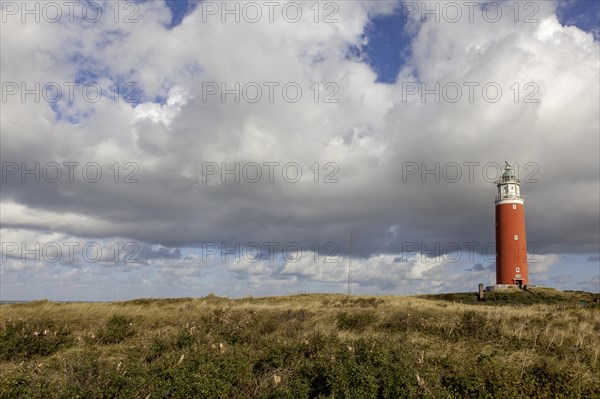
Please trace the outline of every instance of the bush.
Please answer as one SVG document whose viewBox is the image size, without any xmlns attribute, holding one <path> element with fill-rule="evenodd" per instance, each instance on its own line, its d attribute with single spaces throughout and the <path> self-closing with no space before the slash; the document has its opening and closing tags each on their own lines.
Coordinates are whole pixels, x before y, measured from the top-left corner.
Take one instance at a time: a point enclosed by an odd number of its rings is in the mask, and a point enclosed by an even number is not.
<svg viewBox="0 0 600 399">
<path fill-rule="evenodd" d="M 133 323 L 131 319 L 125 316 L 119 315 L 115 315 L 109 318 L 102 329 L 98 333 L 98 339 L 101 344 L 114 344 L 119 343 L 130 336 L 134 335 Z"/>
<path fill-rule="evenodd" d="M 6 360 L 28 359 L 35 356 L 47 356 L 55 352 L 64 346 L 70 346 L 73 342 L 70 331 L 66 326 L 58 327 L 53 320 L 48 320 L 40 319 L 28 321 L 20 320 L 7 322 L 3 327 L 0 333 L 0 358 Z"/>
<path fill-rule="evenodd" d="M 345 312 L 341 312 L 337 314 L 336 319 L 337 328 L 341 330 L 347 330 L 362 331 L 368 326 L 375 320 L 375 316 L 373 312 L 369 311 L 362 311 L 353 313 Z"/>
<path fill-rule="evenodd" d="M 410 314 L 402 311 L 398 311 L 388 316 L 380 325 L 381 328 L 387 331 L 394 332 L 405 332 L 409 330 L 411 322 Z"/>
<path fill-rule="evenodd" d="M 151 340 L 151 341 L 148 347 L 146 348 L 144 360 L 148 363 L 150 363 L 158 359 L 166 352 L 171 349 L 170 343 L 163 339 L 159 338 L 155 338 Z"/>
<path fill-rule="evenodd" d="M 194 334 L 193 334 L 187 330 L 183 330 L 179 332 L 175 341 L 175 346 L 180 349 L 187 347 L 192 346 L 196 341 Z"/>
<path fill-rule="evenodd" d="M 489 320 L 482 314 L 474 311 L 467 311 L 463 313 L 455 331 L 463 337 L 477 338 L 476 339 L 493 341 L 498 339 L 501 334 L 501 328 L 496 322 Z"/>
</svg>

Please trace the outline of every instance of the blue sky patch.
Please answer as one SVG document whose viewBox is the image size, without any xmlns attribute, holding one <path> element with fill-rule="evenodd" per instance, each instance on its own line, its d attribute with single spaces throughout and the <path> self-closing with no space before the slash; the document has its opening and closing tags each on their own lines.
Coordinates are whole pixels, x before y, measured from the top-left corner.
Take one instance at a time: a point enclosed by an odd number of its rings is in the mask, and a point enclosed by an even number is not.
<svg viewBox="0 0 600 399">
<path fill-rule="evenodd" d="M 409 34 L 405 28 L 406 24 L 406 19 L 399 8 L 398 8 L 394 14 L 375 17 L 366 28 L 365 35 L 368 40 L 368 44 L 361 49 L 365 56 L 368 63 L 378 75 L 377 82 L 388 83 L 394 83 L 401 68 L 410 57 L 410 47 L 413 36 Z"/>
<path fill-rule="evenodd" d="M 575 26 L 587 32 L 591 32 L 596 40 L 600 40 L 600 1 L 594 0 L 582 0 L 578 1 L 561 1 L 557 10 L 557 15 L 561 24 L 564 25 Z"/>
<path fill-rule="evenodd" d="M 197 0 L 165 0 L 167 5 L 170 9 L 172 13 L 172 17 L 171 22 L 168 26 L 169 30 L 179 25 L 183 20 L 185 16 L 193 11 L 201 1 Z"/>
</svg>

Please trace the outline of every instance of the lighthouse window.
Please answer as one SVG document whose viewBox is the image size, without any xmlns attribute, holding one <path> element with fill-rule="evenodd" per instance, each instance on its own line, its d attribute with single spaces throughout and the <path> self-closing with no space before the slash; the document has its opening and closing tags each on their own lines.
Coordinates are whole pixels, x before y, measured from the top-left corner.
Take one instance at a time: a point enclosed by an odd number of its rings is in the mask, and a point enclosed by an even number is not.
<svg viewBox="0 0 600 399">
<path fill-rule="evenodd" d="M 514 240 L 518 240 L 518 235 L 515 234 L 514 236 Z"/>
<path fill-rule="evenodd" d="M 520 267 L 516 267 L 516 273 L 520 273 Z"/>
<path fill-rule="evenodd" d="M 516 204 L 513 204 L 512 206 L 513 210 L 516 210 Z"/>
</svg>

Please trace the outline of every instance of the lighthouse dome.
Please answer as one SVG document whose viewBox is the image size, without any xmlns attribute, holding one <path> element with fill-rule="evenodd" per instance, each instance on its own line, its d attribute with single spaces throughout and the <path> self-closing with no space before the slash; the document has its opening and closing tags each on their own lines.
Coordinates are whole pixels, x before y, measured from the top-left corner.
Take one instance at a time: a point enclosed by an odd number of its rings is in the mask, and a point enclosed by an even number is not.
<svg viewBox="0 0 600 399">
<path fill-rule="evenodd" d="M 509 167 L 506 167 L 502 174 L 502 181 L 510 181 L 515 180 L 515 175 L 513 169 Z"/>
</svg>

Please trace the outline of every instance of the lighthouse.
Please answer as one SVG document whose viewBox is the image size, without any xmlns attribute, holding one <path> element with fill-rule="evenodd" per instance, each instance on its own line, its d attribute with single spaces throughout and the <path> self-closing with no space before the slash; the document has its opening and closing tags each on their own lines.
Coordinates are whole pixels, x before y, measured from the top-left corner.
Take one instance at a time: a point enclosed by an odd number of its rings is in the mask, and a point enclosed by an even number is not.
<svg viewBox="0 0 600 399">
<path fill-rule="evenodd" d="M 527 246 L 524 213 L 524 201 L 520 189 L 520 181 L 516 177 L 513 169 L 506 161 L 506 166 L 497 182 L 497 194 L 495 199 L 496 241 L 496 282 L 498 286 L 509 285 L 514 285 L 522 287 L 528 284 Z"/>
</svg>

